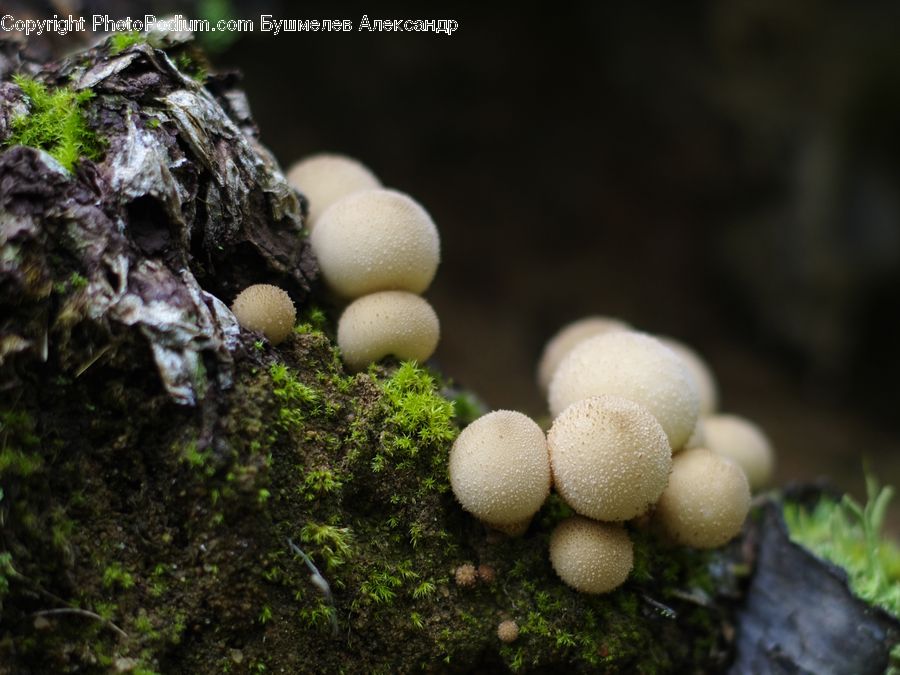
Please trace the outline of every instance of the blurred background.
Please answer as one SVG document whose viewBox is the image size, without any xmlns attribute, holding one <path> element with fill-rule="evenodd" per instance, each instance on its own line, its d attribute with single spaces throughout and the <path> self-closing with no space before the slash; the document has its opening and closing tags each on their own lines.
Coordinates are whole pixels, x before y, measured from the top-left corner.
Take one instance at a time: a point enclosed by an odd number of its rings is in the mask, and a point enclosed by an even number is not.
<svg viewBox="0 0 900 675">
<path fill-rule="evenodd" d="M 525 2 L 510 8 L 384 3 L 341 4 L 280 2 L 101 2 L 58 0 L 38 9 L 32 1 L 16 15 L 108 12 L 119 16 L 177 12 L 190 16 L 254 18 L 257 33 L 204 38 L 217 69 L 239 69 L 263 140 L 286 169 L 298 158 L 321 151 L 343 152 L 364 161 L 386 184 L 411 194 L 429 210 L 442 232 L 443 262 L 428 296 L 441 317 L 443 336 L 436 361 L 461 384 L 478 391 L 490 407 L 546 414 L 534 373 L 543 344 L 563 324 L 592 313 L 619 317 L 646 331 L 677 337 L 703 353 L 718 377 L 723 407 L 759 422 L 777 446 L 779 482 L 824 477 L 862 497 L 864 457 L 881 481 L 900 484 L 900 5 L 894 2 L 731 0 L 684 3 L 586 3 L 574 7 Z M 259 33 L 259 13 L 303 19 L 446 18 L 460 22 L 456 33 Z M 67 35 L 53 48 L 73 48 L 78 38 Z M 900 512 L 895 504 L 891 528 L 900 532 Z"/>
</svg>

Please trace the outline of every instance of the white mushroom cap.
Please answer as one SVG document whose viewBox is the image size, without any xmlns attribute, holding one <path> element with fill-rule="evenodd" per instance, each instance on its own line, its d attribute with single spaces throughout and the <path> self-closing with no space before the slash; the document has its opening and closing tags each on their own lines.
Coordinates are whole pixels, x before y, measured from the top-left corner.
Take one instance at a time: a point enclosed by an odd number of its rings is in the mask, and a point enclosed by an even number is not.
<svg viewBox="0 0 900 675">
<path fill-rule="evenodd" d="M 434 277 L 440 258 L 440 245 L 438 231 L 430 216 L 417 202 L 403 193 L 384 189 L 371 189 L 351 194 L 332 204 L 319 219 L 310 236 L 310 243 L 317 257 L 324 280 L 340 296 L 353 298 L 381 290 L 404 290 L 419 294 L 426 290 Z"/>
<path fill-rule="evenodd" d="M 608 593 L 624 583 L 633 567 L 633 546 L 623 526 L 619 524 L 600 523 L 580 516 L 575 516 L 560 522 L 554 530 L 550 539 L 550 557 L 553 568 L 564 582 L 579 591 L 586 593 Z"/>
<path fill-rule="evenodd" d="M 628 331 L 614 331 L 588 338 L 577 345 L 563 360 L 551 381 L 548 397 L 551 414 L 557 416 L 572 402 L 600 394 L 610 394 L 631 400 L 646 408 L 662 426 L 673 449 L 680 449 L 690 436 L 698 419 L 699 402 L 694 383 L 681 360 L 676 354 L 649 335 Z"/>
<path fill-rule="evenodd" d="M 500 410 L 484 415 L 466 427 L 452 446 L 449 457 L 449 477 L 454 494 L 463 508 L 485 523 L 498 527 L 517 525 L 527 521 L 539 510 L 549 493 L 551 483 L 549 458 L 545 434 L 533 420 L 519 412 Z"/>
<path fill-rule="evenodd" d="M 307 157 L 296 162 L 289 170 L 286 177 L 289 184 L 307 197 L 309 204 L 307 228 L 311 231 L 321 215 L 329 206 L 343 197 L 358 191 L 380 187 L 381 183 L 369 169 L 355 159 L 339 154 L 322 153 Z"/>
<path fill-rule="evenodd" d="M 746 475 L 752 490 L 757 490 L 766 486 L 770 483 L 774 469 L 775 457 L 771 444 L 762 430 L 755 424 L 739 416 L 722 414 L 704 418 L 704 425 L 707 448 L 731 460 L 741 467 Z"/>
<path fill-rule="evenodd" d="M 707 448 L 704 421 L 705 418 L 701 416 L 698 419 L 694 429 L 691 435 L 685 443 L 682 449 Z"/>
<path fill-rule="evenodd" d="M 402 360 L 425 361 L 432 355 L 438 344 L 440 333 L 438 317 L 427 301 L 414 294 L 402 291 L 386 291 L 363 296 L 347 306 L 338 323 L 337 340 L 345 364 L 352 370 L 360 370 L 388 355 L 393 355 Z"/>
<path fill-rule="evenodd" d="M 672 338 L 661 336 L 656 337 L 679 356 L 696 384 L 699 397 L 701 415 L 709 415 L 715 412 L 718 406 L 718 385 L 711 369 L 702 357 L 694 350 L 685 344 Z"/>
<path fill-rule="evenodd" d="M 667 483 L 672 460 L 668 440 L 660 424 L 647 410 L 633 402 L 616 396 L 602 395 L 575 402 L 564 410 L 555 420 L 548 434 L 548 441 L 554 485 L 562 498 L 578 513 L 602 521 L 624 521 L 643 514 L 656 502 Z"/>
<path fill-rule="evenodd" d="M 543 351 L 538 364 L 538 383 L 542 392 L 546 393 L 553 375 L 563 358 L 579 343 L 587 338 L 610 331 L 619 330 L 629 330 L 629 325 L 617 319 L 598 316 L 590 316 L 568 324 L 558 331 L 547 343 Z"/>
<path fill-rule="evenodd" d="M 706 449 L 683 450 L 675 456 L 668 485 L 657 504 L 654 519 L 668 536 L 677 543 L 697 548 L 714 548 L 724 545 L 740 532 L 750 506 L 750 489 L 744 473 L 737 465 Z"/>
<path fill-rule="evenodd" d="M 267 284 L 257 284 L 246 287 L 235 299 L 231 308 L 240 325 L 246 329 L 260 332 L 274 345 L 280 344 L 291 332 L 296 318 L 296 310 L 290 297 L 283 289 Z"/>
</svg>

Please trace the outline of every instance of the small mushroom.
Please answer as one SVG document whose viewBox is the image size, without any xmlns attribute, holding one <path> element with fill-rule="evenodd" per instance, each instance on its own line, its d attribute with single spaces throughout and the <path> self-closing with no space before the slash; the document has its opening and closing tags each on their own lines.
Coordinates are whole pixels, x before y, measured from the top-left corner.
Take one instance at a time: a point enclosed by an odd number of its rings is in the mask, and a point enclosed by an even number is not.
<svg viewBox="0 0 900 675">
<path fill-rule="evenodd" d="M 746 475 L 752 490 L 757 490 L 766 486 L 770 483 L 774 469 L 775 458 L 771 443 L 763 431 L 756 424 L 739 416 L 723 414 L 704 418 L 704 428 L 707 448 L 731 460 L 741 467 Z"/>
<path fill-rule="evenodd" d="M 724 545 L 740 532 L 750 506 L 750 488 L 743 471 L 734 463 L 706 449 L 683 450 L 675 456 L 668 485 L 658 501 L 654 515 L 654 520 L 668 537 L 677 543 L 701 549 L 715 548 Z"/>
<path fill-rule="evenodd" d="M 610 592 L 625 582 L 633 567 L 633 545 L 622 525 L 597 522 L 581 516 L 575 516 L 558 523 L 550 538 L 550 560 L 555 571 L 565 583 L 580 592 L 597 594 Z"/>
<path fill-rule="evenodd" d="M 351 194 L 332 204 L 319 218 L 310 236 L 310 243 L 318 259 L 322 276 L 328 285 L 340 296 L 351 299 L 382 290 L 402 290 L 420 294 L 428 288 L 436 272 L 440 257 L 440 245 L 438 231 L 430 216 L 416 201 L 403 193 L 384 189 L 371 189 Z"/>
<path fill-rule="evenodd" d="M 579 514 L 605 521 L 623 521 L 642 515 L 655 503 L 666 486 L 672 461 L 668 440 L 660 424 L 646 409 L 631 401 L 616 396 L 602 395 L 577 401 L 565 409 L 554 421 L 548 435 L 548 441 L 554 485 L 562 498 Z"/>
<path fill-rule="evenodd" d="M 497 635 L 500 640 L 505 643 L 512 643 L 518 638 L 519 632 L 519 628 L 516 622 L 512 620 L 503 620 L 498 626 L 497 631 Z"/>
<path fill-rule="evenodd" d="M 339 154 L 321 153 L 299 160 L 289 170 L 286 177 L 289 184 L 300 192 L 307 198 L 309 205 L 307 220 L 307 229 L 312 230 L 321 214 L 332 204 L 345 196 L 363 190 L 381 187 L 380 181 L 369 169 L 355 159 Z"/>
<path fill-rule="evenodd" d="M 452 490 L 462 507 L 484 523 L 501 529 L 527 522 L 540 508 L 550 491 L 550 466 L 545 434 L 533 420 L 517 411 L 498 410 L 482 416 L 464 429 L 452 446 L 449 457 L 449 473 Z"/>
<path fill-rule="evenodd" d="M 649 335 L 628 331 L 613 331 L 589 338 L 578 344 L 562 361 L 551 381 L 548 397 L 551 413 L 555 417 L 573 402 L 601 394 L 611 394 L 633 401 L 646 408 L 658 421 L 667 435 L 671 448 L 680 449 L 688 439 L 695 427 L 699 411 L 699 399 L 694 383 L 681 360 L 676 354 Z"/>
<path fill-rule="evenodd" d="M 538 366 L 538 383 L 542 392 L 546 393 L 553 375 L 563 358 L 580 342 L 590 337 L 611 331 L 622 330 L 629 330 L 628 324 L 617 319 L 598 316 L 591 316 L 573 322 L 565 326 L 554 335 L 547 343 L 540 358 Z"/>
<path fill-rule="evenodd" d="M 440 337 L 440 329 L 438 317 L 427 301 L 414 294 L 401 291 L 385 291 L 364 296 L 356 300 L 345 309 L 338 323 L 337 340 L 344 362 L 350 370 L 358 371 L 388 355 L 393 355 L 402 360 L 412 360 L 423 362 L 431 356 L 436 348 Z"/>
<path fill-rule="evenodd" d="M 296 317 L 296 310 L 290 297 L 283 289 L 267 284 L 258 284 L 247 287 L 234 300 L 231 309 L 241 326 L 245 329 L 262 333 L 273 346 L 281 343 L 292 331 Z"/>
</svg>

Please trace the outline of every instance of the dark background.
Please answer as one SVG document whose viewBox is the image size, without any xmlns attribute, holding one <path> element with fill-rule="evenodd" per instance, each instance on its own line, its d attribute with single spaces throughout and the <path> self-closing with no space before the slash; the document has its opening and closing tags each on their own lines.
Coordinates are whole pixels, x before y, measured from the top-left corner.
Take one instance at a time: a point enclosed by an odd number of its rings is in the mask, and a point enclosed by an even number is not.
<svg viewBox="0 0 900 675">
<path fill-rule="evenodd" d="M 218 68 L 239 68 L 264 141 L 285 167 L 306 154 L 335 150 L 361 159 L 388 185 L 409 193 L 430 211 L 442 233 L 443 263 L 428 296 L 441 317 L 443 336 L 436 358 L 446 372 L 483 395 L 489 406 L 546 414 L 533 374 L 544 341 L 566 322 L 588 314 L 617 315 L 643 330 L 678 337 L 704 354 L 718 376 L 724 409 L 747 416 L 764 426 L 778 450 L 778 482 L 826 476 L 861 495 L 864 457 L 882 482 L 900 483 L 900 188 L 900 5 L 893 2 L 848 3 L 720 0 L 700 3 L 520 3 L 508 8 L 364 3 L 356 6 L 289 2 L 235 3 L 175 3 L 174 9 L 189 16 L 222 13 L 258 21 L 261 11 L 282 18 L 426 18 L 451 18 L 460 23 L 453 34 L 348 33 L 246 34 L 218 47 L 211 60 Z M 113 8 L 77 1 L 56 3 L 55 11 L 163 14 L 167 3 L 123 3 Z"/>
</svg>

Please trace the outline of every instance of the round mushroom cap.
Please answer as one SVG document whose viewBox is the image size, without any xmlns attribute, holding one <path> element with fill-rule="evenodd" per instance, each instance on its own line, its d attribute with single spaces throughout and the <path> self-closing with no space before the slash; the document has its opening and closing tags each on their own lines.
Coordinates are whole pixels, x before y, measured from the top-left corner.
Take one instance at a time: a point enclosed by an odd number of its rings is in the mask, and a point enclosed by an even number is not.
<svg viewBox="0 0 900 675">
<path fill-rule="evenodd" d="M 306 225 L 311 232 L 319 217 L 329 206 L 343 197 L 358 191 L 380 187 L 381 183 L 369 169 L 355 159 L 339 154 L 322 153 L 307 157 L 296 162 L 289 170 L 286 177 L 289 184 L 303 194 L 308 199 L 309 207 Z"/>
<path fill-rule="evenodd" d="M 705 418 L 701 416 L 698 419 L 694 429 L 691 435 L 685 443 L 682 449 L 706 448 L 707 446 L 705 431 L 704 420 Z"/>
<path fill-rule="evenodd" d="M 702 357 L 694 350 L 685 344 L 672 338 L 661 336 L 656 336 L 660 341 L 674 352 L 683 362 L 688 372 L 693 379 L 698 392 L 701 415 L 709 415 L 714 413 L 718 406 L 718 385 L 711 369 Z"/>
<path fill-rule="evenodd" d="M 676 354 L 649 335 L 628 331 L 613 331 L 586 339 L 573 348 L 561 363 L 551 381 L 548 397 L 551 414 L 555 417 L 573 402 L 601 394 L 611 394 L 633 401 L 646 408 L 658 421 L 667 435 L 671 448 L 678 449 L 684 445 L 696 425 L 699 409 L 699 399 L 694 383 L 681 360 Z"/>
<path fill-rule="evenodd" d="M 675 456 L 668 485 L 657 504 L 653 519 L 671 539 L 677 543 L 701 549 L 715 548 L 724 545 L 739 533 L 749 510 L 751 496 L 748 482 L 742 470 L 735 464 L 711 451 L 704 449 L 683 450 Z"/>
<path fill-rule="evenodd" d="M 612 318 L 597 316 L 590 316 L 568 324 L 558 331 L 547 343 L 543 351 L 538 364 L 538 383 L 542 392 L 546 393 L 553 375 L 562 360 L 576 345 L 585 339 L 593 336 L 611 331 L 626 330 L 630 328 L 625 322 Z"/>
<path fill-rule="evenodd" d="M 449 474 L 452 491 L 463 508 L 485 523 L 500 528 L 526 523 L 539 510 L 549 493 L 551 483 L 549 457 L 544 432 L 533 420 L 518 411 L 499 410 L 487 414 L 474 421 L 463 430 L 452 446 L 449 457 Z"/>
<path fill-rule="evenodd" d="M 770 483 L 774 469 L 775 459 L 771 444 L 762 430 L 755 424 L 739 416 L 722 414 L 704 418 L 704 425 L 707 448 L 735 462 L 745 473 L 752 490 L 757 490 L 766 486 Z"/>
<path fill-rule="evenodd" d="M 548 434 L 548 441 L 554 485 L 562 498 L 579 514 L 602 521 L 624 521 L 643 514 L 655 503 L 666 486 L 672 461 L 668 440 L 660 424 L 646 409 L 631 401 L 616 396 L 602 395 L 578 401 L 566 408 L 555 420 Z"/>
<path fill-rule="evenodd" d="M 512 620 L 504 620 L 498 626 L 497 631 L 497 635 L 500 640 L 505 643 L 509 643 L 513 642 L 518 638 L 519 630 L 517 623 Z"/>
<path fill-rule="evenodd" d="M 290 296 L 282 289 L 270 284 L 257 284 L 246 287 L 235 299 L 231 308 L 240 325 L 245 329 L 262 333 L 274 346 L 280 343 L 292 332 L 296 317 L 296 311 Z"/>
<path fill-rule="evenodd" d="M 351 194 L 332 204 L 320 217 L 310 236 L 310 243 L 318 259 L 322 275 L 327 284 L 340 296 L 353 298 L 383 290 L 403 290 L 421 294 L 427 289 L 435 275 L 440 257 L 440 245 L 438 231 L 430 216 L 415 200 L 400 192 L 383 189 L 371 189 Z"/>
<path fill-rule="evenodd" d="M 344 311 L 338 322 L 337 340 L 344 362 L 350 370 L 358 371 L 389 355 L 393 355 L 402 360 L 412 360 L 423 362 L 432 355 L 439 341 L 440 329 L 438 317 L 429 303 L 417 295 L 402 291 L 385 291 L 364 296 L 351 303 Z"/>
<path fill-rule="evenodd" d="M 553 568 L 566 584 L 581 592 L 597 594 L 610 592 L 625 582 L 633 567 L 633 545 L 623 526 L 619 524 L 601 523 L 579 516 L 574 516 L 559 523 L 550 537 L 550 557 Z"/>
</svg>

